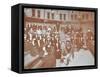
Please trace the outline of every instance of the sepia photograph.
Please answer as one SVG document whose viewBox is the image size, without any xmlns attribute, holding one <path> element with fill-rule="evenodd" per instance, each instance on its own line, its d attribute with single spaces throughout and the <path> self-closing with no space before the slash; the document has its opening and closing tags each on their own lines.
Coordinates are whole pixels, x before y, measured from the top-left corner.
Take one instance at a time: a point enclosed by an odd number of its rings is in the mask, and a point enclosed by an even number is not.
<svg viewBox="0 0 100 77">
<path fill-rule="evenodd" d="M 48 68 L 52 68 L 67 67 L 82 66 L 86 66 L 95 65 L 95 26 L 95 13 L 92 11 L 87 11 L 69 10 L 52 9 L 30 8 L 24 8 L 24 69 L 31 69 Z"/>
</svg>

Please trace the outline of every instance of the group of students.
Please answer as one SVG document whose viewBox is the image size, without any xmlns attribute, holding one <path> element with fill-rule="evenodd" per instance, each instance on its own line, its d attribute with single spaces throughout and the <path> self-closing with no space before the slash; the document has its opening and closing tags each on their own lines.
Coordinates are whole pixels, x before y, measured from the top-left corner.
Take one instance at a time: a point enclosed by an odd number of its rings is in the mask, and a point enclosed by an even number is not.
<svg viewBox="0 0 100 77">
<path fill-rule="evenodd" d="M 57 26 L 53 27 L 49 26 L 48 27 L 43 29 L 44 28 L 39 28 L 38 25 L 36 29 L 33 29 L 34 26 L 37 26 L 35 25 L 27 25 L 26 27 L 25 25 L 24 32 L 24 41 L 26 48 L 28 47 L 28 50 L 31 50 L 30 45 L 36 48 L 37 50 L 38 48 L 39 55 L 41 52 L 41 57 L 44 57 L 50 55 L 51 52 L 53 52 L 52 56 L 53 54 L 55 57 L 55 59 L 61 59 L 62 63 L 63 61 L 64 56 L 68 54 L 68 53 L 72 54 L 76 51 L 79 51 L 81 49 L 86 49 L 90 50 L 93 55 L 94 55 L 94 35 L 90 28 L 86 30 L 88 31 L 84 32 L 83 33 L 83 29 L 81 27 L 79 28 L 74 28 L 73 26 L 69 25 L 68 25 L 64 27 L 61 26 L 61 24 L 59 30 L 57 30 Z M 27 45 L 27 44 L 29 44 L 29 48 Z M 36 50 L 31 51 L 33 52 Z M 33 55 L 35 54 L 34 52 Z"/>
</svg>

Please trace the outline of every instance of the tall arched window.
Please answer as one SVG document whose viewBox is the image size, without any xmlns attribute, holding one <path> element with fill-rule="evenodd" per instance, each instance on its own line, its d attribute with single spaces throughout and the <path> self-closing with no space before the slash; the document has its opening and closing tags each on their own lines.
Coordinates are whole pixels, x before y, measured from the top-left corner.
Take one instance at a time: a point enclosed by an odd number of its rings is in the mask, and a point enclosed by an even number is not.
<svg viewBox="0 0 100 77">
<path fill-rule="evenodd" d="M 35 15 L 35 9 L 32 9 L 32 17 L 36 16 Z"/>
<path fill-rule="evenodd" d="M 50 19 L 50 12 L 47 13 L 47 18 Z"/>
<path fill-rule="evenodd" d="M 62 20 L 62 14 L 60 14 L 60 20 Z"/>
<path fill-rule="evenodd" d="M 40 18 L 40 10 L 38 10 L 37 13 L 37 17 Z"/>
</svg>

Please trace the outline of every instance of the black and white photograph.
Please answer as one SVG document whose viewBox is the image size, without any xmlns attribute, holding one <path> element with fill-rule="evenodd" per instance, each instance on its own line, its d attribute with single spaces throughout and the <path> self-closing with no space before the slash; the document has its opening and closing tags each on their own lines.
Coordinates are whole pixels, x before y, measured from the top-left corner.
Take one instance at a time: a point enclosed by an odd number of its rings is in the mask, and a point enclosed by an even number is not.
<svg viewBox="0 0 100 77">
<path fill-rule="evenodd" d="M 87 11 L 69 10 L 49 9 L 30 8 L 29 8 L 24 8 L 24 69 L 29 69 L 46 68 L 50 68 L 63 67 L 82 66 L 95 65 L 95 27 L 95 13 L 91 11 Z"/>
</svg>

